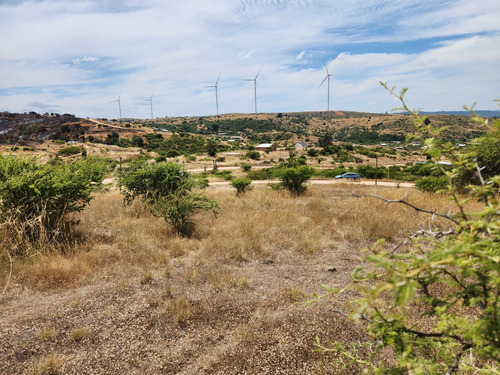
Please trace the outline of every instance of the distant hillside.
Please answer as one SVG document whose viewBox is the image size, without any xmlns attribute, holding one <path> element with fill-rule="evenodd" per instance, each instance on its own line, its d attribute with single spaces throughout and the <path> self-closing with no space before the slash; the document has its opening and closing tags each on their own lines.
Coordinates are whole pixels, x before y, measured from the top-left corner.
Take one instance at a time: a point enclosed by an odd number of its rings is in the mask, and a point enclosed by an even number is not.
<svg viewBox="0 0 500 375">
<path fill-rule="evenodd" d="M 129 133 L 135 131 L 126 127 L 116 126 L 91 119 L 82 119 L 69 114 L 47 114 L 43 115 L 33 112 L 20 114 L 4 112 L 0 112 L 0 144 L 22 145 L 26 144 L 41 143 L 50 140 L 77 141 L 84 141 L 90 136 L 98 136 L 105 137 L 113 131 L 121 133 Z"/>
<path fill-rule="evenodd" d="M 425 115 L 445 115 L 466 116 L 471 116 L 471 113 L 468 111 L 441 111 L 431 112 L 423 111 L 419 113 Z M 475 113 L 480 116 L 483 117 L 487 117 L 491 118 L 496 117 L 500 117 L 500 111 L 486 110 L 476 110 Z"/>
<path fill-rule="evenodd" d="M 152 120 L 111 121 L 78 118 L 72 115 L 47 114 L 43 115 L 32 112 L 26 114 L 0 113 L 0 144 L 15 144 L 42 143 L 48 140 L 85 141 L 115 144 L 123 146 L 146 143 L 155 140 L 147 134 L 159 133 L 167 137 L 169 133 L 191 134 L 203 137 L 216 138 L 226 136 L 236 136 L 248 142 L 276 142 L 285 145 L 299 140 L 312 144 L 327 131 L 337 141 L 364 144 L 374 144 L 382 142 L 404 141 L 408 135 L 413 133 L 414 129 L 408 115 L 400 113 L 392 114 L 383 114 L 356 112 L 323 111 L 315 112 L 249 114 L 230 114 L 202 117 L 177 117 L 159 118 Z M 467 111 L 460 114 L 430 114 L 429 117 L 436 127 L 450 126 L 445 135 L 449 140 L 463 142 L 480 136 L 484 131 L 477 123 L 473 122 Z M 485 111 L 491 115 L 499 112 Z M 118 138 L 125 141 L 119 143 Z M 130 142 L 135 135 L 135 141 Z M 136 137 L 144 138 L 142 141 Z"/>
</svg>

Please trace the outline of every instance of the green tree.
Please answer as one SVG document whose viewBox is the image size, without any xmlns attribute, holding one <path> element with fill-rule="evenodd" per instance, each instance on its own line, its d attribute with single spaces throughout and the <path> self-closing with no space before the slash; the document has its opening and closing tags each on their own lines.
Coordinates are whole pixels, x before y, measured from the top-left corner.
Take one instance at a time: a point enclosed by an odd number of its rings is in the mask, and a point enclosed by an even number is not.
<svg viewBox="0 0 500 375">
<path fill-rule="evenodd" d="M 471 212 L 466 211 L 466 200 L 459 196 L 452 180 L 465 168 L 470 168 L 469 156 L 460 152 L 450 143 L 443 140 L 442 133 L 446 128 L 437 129 L 423 116 L 409 109 L 404 100 L 405 89 L 399 94 L 383 85 L 403 103 L 403 110 L 412 113 L 417 131 L 416 137 L 427 145 L 427 151 L 447 180 L 446 191 L 456 206 L 456 214 L 424 210 L 403 199 L 399 200 L 390 200 L 374 195 L 370 196 L 384 201 L 388 204 L 397 203 L 407 205 L 417 210 L 447 219 L 451 227 L 448 231 L 428 231 L 413 240 L 414 247 L 406 248 L 400 246 L 390 249 L 380 241 L 369 250 L 365 260 L 372 266 L 366 268 L 358 267 L 352 274 L 352 283 L 343 290 L 353 289 L 361 296 L 355 301 L 357 306 L 350 316 L 363 322 L 374 339 L 370 356 L 362 356 L 355 346 L 346 347 L 339 343 L 333 348 L 325 347 L 317 340 L 316 345 L 320 350 L 334 351 L 345 360 L 359 364 L 370 372 L 378 374 L 450 374 L 459 372 L 470 374 L 498 374 L 498 364 L 500 360 L 500 213 L 500 206 L 495 185 L 500 182 L 499 174 L 485 179 L 477 162 L 475 164 L 481 184 L 471 191 L 471 197 L 480 198 L 484 203 L 483 209 Z M 487 122 L 473 114 L 474 120 L 483 124 L 495 140 L 500 139 L 500 120 Z M 395 363 L 379 361 L 378 354 L 386 347 L 391 347 L 394 354 Z M 452 161 L 452 169 L 447 169 L 437 163 L 443 157 Z M 317 299 L 340 291 L 325 286 L 327 293 Z"/>
<path fill-rule="evenodd" d="M 217 144 L 213 142 L 209 142 L 206 147 L 207 153 L 210 157 L 214 158 L 217 154 Z"/>
<path fill-rule="evenodd" d="M 318 140 L 318 146 L 322 148 L 325 148 L 331 145 L 333 141 L 333 136 L 331 131 L 325 131 L 319 135 Z"/>
<path fill-rule="evenodd" d="M 113 131 L 107 135 L 107 137 L 105 141 L 105 144 L 110 145 L 116 145 L 119 143 L 119 139 L 120 137 L 118 133 Z"/>
<path fill-rule="evenodd" d="M 289 167 L 281 169 L 277 173 L 281 181 L 280 186 L 288 190 L 295 195 L 300 195 L 304 193 L 307 188 L 305 184 L 313 176 L 315 172 L 314 168 L 307 166 L 304 165 L 296 167 Z"/>
<path fill-rule="evenodd" d="M 259 160 L 260 158 L 260 153 L 257 151 L 249 151 L 246 153 L 246 157 L 255 160 Z"/>
<path fill-rule="evenodd" d="M 245 177 L 240 177 L 242 178 L 237 178 L 232 180 L 231 182 L 231 186 L 237 190 L 237 195 L 240 195 L 252 189 L 251 182 L 253 181 L 249 178 Z"/>
<path fill-rule="evenodd" d="M 182 236 L 190 236 L 195 224 L 193 216 L 201 211 L 211 211 L 215 215 L 220 211 L 217 202 L 205 196 L 201 192 L 196 190 L 200 185 L 193 176 L 179 165 L 171 162 L 160 163 L 155 165 L 150 165 L 141 161 L 133 164 L 129 170 L 120 177 L 119 184 L 125 187 L 124 194 L 124 203 L 129 204 L 136 198 L 142 200 L 149 208 L 154 215 L 162 218 L 171 225 L 176 233 Z"/>
<path fill-rule="evenodd" d="M 132 138 L 131 142 L 132 146 L 138 147 L 140 148 L 144 147 L 145 143 L 143 138 L 142 137 L 138 135 L 134 135 Z"/>
</svg>

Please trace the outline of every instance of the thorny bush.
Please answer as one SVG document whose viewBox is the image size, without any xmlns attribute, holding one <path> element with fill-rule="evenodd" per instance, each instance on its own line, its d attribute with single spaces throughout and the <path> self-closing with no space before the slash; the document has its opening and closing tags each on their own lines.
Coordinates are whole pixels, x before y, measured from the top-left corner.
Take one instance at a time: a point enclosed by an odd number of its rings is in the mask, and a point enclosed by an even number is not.
<svg viewBox="0 0 500 375">
<path fill-rule="evenodd" d="M 323 296 L 314 296 L 310 302 L 349 289 L 357 291 L 360 297 L 354 301 L 356 308 L 349 312 L 337 311 L 364 322 L 373 338 L 371 355 L 361 356 L 355 344 L 347 346 L 337 342 L 334 347 L 323 346 L 317 338 L 316 345 L 318 350 L 337 352 L 338 363 L 362 365 L 367 373 L 416 374 L 450 374 L 454 373 L 481 374 L 499 374 L 500 350 L 500 211 L 498 191 L 500 175 L 482 175 L 482 167 L 473 154 L 459 153 L 455 146 L 443 140 L 441 135 L 445 128 L 436 129 L 425 116 L 409 109 L 404 100 L 405 89 L 399 94 L 382 84 L 403 103 L 403 109 L 411 113 L 417 131 L 415 137 L 424 142 L 430 155 L 447 180 L 446 192 L 456 207 L 456 214 L 438 214 L 448 219 L 451 230 L 444 232 L 427 231 L 425 235 L 414 239 L 411 247 L 400 246 L 390 249 L 379 241 L 373 248 L 364 250 L 368 253 L 364 259 L 372 266 L 366 269 L 359 267 L 352 274 L 352 283 L 343 290 L 333 289 L 323 285 L 326 292 Z M 476 175 L 481 184 L 473 187 L 466 199 L 457 193 L 454 180 L 463 170 L 476 170 Z M 481 119 L 471 110 L 473 119 L 488 128 L 488 142 L 500 142 L 500 120 Z M 476 212 L 466 212 L 466 201 L 476 198 L 485 203 L 483 209 Z M 377 356 L 386 346 L 393 349 L 395 364 L 384 362 Z M 453 169 L 442 169 L 438 162 L 444 159 L 451 161 Z M 405 200 L 393 201 L 373 195 L 390 203 L 402 203 L 423 211 Z"/>
<path fill-rule="evenodd" d="M 58 242 L 68 237 L 75 222 L 71 219 L 71 214 L 82 210 L 93 199 L 91 195 L 96 186 L 100 184 L 107 168 L 107 164 L 103 159 L 86 157 L 75 161 L 46 163 L 44 164 L 35 158 L 18 157 L 11 155 L 0 155 L 0 220 L 4 234 L 10 236 L 12 245 L 11 254 L 16 255 L 29 255 L 24 253 L 35 243 L 42 245 L 52 242 Z"/>
</svg>

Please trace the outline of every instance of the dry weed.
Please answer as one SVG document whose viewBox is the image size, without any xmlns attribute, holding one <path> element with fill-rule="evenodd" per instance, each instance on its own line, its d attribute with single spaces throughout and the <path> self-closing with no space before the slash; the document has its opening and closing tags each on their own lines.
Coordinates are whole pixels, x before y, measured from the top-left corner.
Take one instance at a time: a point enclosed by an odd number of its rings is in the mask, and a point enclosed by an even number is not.
<svg viewBox="0 0 500 375">
<path fill-rule="evenodd" d="M 87 336 L 89 331 L 88 328 L 84 327 L 78 327 L 80 328 L 76 328 L 69 333 L 69 339 L 75 342 L 80 342 L 86 336 Z"/>
<path fill-rule="evenodd" d="M 154 281 L 154 276 L 152 272 L 150 271 L 149 271 L 145 273 L 141 276 L 140 283 L 141 285 L 145 285 L 150 284 Z"/>
<path fill-rule="evenodd" d="M 34 260 L 34 265 L 25 265 L 23 271 L 26 279 L 30 285 L 39 289 L 51 289 L 66 288 L 75 285 L 84 280 L 85 277 L 91 273 L 91 268 L 82 255 L 72 256 L 66 257 L 59 254 L 41 256 Z"/>
<path fill-rule="evenodd" d="M 50 325 L 49 325 L 42 327 L 36 334 L 37 339 L 40 341 L 50 341 L 55 339 L 56 335 L 56 331 L 54 327 Z"/>
<path fill-rule="evenodd" d="M 226 267 L 220 267 L 216 265 L 210 265 L 208 272 L 207 279 L 213 286 L 219 290 L 222 290 L 229 286 L 232 282 L 231 273 Z"/>
<path fill-rule="evenodd" d="M 25 373 L 28 375 L 58 375 L 62 373 L 60 369 L 61 365 L 59 360 L 53 353 L 39 360 L 40 361 L 36 364 Z"/>
<path fill-rule="evenodd" d="M 184 323 L 192 317 L 195 311 L 193 306 L 191 302 L 185 297 L 180 297 L 169 300 L 166 304 L 164 308 L 164 312 L 169 318 L 178 323 Z"/>
<path fill-rule="evenodd" d="M 286 288 L 283 293 L 285 298 L 291 302 L 295 303 L 297 302 L 301 302 L 305 300 L 307 294 L 301 289 L 295 286 L 291 286 L 291 287 Z"/>
</svg>

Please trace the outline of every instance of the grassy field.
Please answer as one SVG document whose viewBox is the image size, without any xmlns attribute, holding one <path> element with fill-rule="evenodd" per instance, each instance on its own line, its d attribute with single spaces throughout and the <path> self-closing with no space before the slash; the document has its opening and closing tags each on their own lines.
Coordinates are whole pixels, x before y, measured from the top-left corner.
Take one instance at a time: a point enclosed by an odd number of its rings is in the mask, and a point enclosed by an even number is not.
<svg viewBox="0 0 500 375">
<path fill-rule="evenodd" d="M 349 301 L 354 295 L 340 295 L 306 307 L 300 304 L 314 293 L 321 293 L 320 283 L 341 288 L 349 283 L 351 270 L 364 262 L 360 250 L 382 237 L 388 239 L 386 246 L 393 247 L 402 243 L 409 234 L 422 228 L 437 227 L 447 229 L 448 223 L 400 205 L 387 205 L 373 198 L 354 198 L 351 192 L 372 194 L 375 188 L 352 184 L 312 185 L 303 196 L 296 198 L 286 193 L 259 187 L 239 197 L 231 190 L 209 188 L 207 195 L 219 201 L 222 211 L 217 218 L 207 214 L 197 216 L 197 228 L 192 238 L 175 237 L 162 219 L 154 218 L 140 203 L 124 208 L 122 197 L 116 189 L 98 194 L 89 207 L 79 214 L 78 239 L 65 256 L 48 247 L 30 258 L 14 259 L 12 263 L 12 278 L 6 286 L 11 264 L 7 256 L 3 257 L 0 290 L 6 289 L 0 300 L 0 374 L 282 374 L 358 374 L 360 370 L 354 367 L 344 368 L 334 353 L 324 354 L 314 351 L 313 340 L 318 336 L 325 345 L 337 341 L 348 343 L 363 343 L 370 340 L 361 325 L 338 314 L 335 310 L 350 311 Z M 407 200 L 422 207 L 446 213 L 451 204 L 445 197 L 406 189 L 378 187 L 376 193 L 394 200 L 408 194 Z M 391 352 L 381 354 L 382 361 L 391 361 Z M 9 248 L 9 239 L 2 235 L 3 248 Z"/>
</svg>

